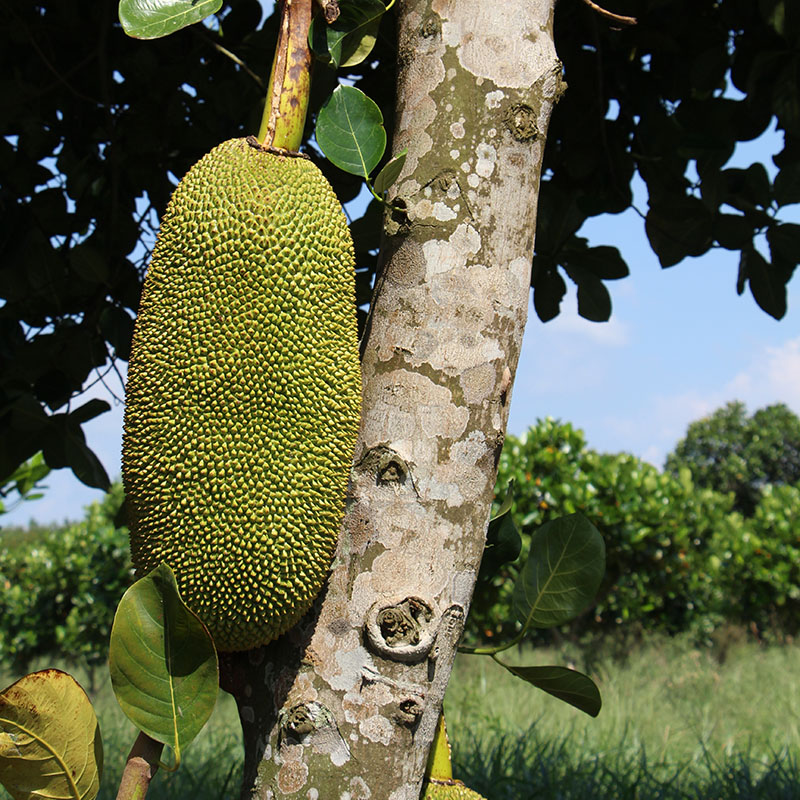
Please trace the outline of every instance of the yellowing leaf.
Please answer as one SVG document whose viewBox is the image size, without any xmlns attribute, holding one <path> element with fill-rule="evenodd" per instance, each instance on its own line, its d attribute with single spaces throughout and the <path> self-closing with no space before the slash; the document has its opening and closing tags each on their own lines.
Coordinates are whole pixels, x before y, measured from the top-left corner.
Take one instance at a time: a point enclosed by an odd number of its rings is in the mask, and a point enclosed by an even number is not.
<svg viewBox="0 0 800 800">
<path fill-rule="evenodd" d="M 92 800 L 98 794 L 103 761 L 102 743 L 97 719 L 88 697 L 78 683 L 68 674 L 56 669 L 47 669 L 25 676 L 0 693 L 0 782 L 15 800 Z"/>
</svg>

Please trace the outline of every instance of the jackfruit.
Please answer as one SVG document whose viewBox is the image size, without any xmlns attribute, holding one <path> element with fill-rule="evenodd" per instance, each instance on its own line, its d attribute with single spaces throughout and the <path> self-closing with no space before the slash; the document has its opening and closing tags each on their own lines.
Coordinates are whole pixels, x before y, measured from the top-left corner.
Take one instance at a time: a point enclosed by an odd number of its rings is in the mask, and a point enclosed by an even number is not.
<svg viewBox="0 0 800 800">
<path fill-rule="evenodd" d="M 123 467 L 133 563 L 141 576 L 165 561 L 174 570 L 183 599 L 208 626 L 219 650 L 246 650 L 271 641 L 296 623 L 309 608 L 324 583 L 336 543 L 359 420 L 361 385 L 357 338 L 353 249 L 344 214 L 328 182 L 308 159 L 265 150 L 252 138 L 224 141 L 193 166 L 176 188 L 164 215 L 145 282 L 129 362 L 123 444 Z"/>
<path fill-rule="evenodd" d="M 486 800 L 481 795 L 465 786 L 462 782 L 454 779 L 446 780 L 442 780 L 430 779 L 427 784 L 423 800 Z"/>
</svg>

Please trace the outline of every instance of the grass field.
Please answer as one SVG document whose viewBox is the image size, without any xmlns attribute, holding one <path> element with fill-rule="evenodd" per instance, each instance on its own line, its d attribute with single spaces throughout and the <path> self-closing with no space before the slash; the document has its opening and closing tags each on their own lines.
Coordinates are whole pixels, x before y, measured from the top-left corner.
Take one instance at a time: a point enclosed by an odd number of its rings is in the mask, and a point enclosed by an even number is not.
<svg viewBox="0 0 800 800">
<path fill-rule="evenodd" d="M 785 800 L 800 798 L 800 724 L 800 646 L 760 648 L 753 644 L 736 645 L 720 665 L 707 650 L 696 650 L 680 642 L 664 641 L 634 650 L 625 663 L 602 661 L 592 674 L 600 686 L 605 707 L 594 720 L 514 678 L 486 657 L 459 656 L 447 698 L 447 717 L 453 743 L 456 776 L 491 800 L 674 800 L 689 798 L 700 800 Z M 186 753 L 180 770 L 173 775 L 158 774 L 147 797 L 157 800 L 221 800 L 237 798 L 241 751 L 235 707 L 229 696 L 222 694 L 210 723 Z M 136 733 L 120 712 L 106 682 L 94 698 L 104 737 L 106 766 L 100 800 L 113 800 L 123 762 Z M 528 664 L 568 664 L 568 654 L 530 650 L 516 661 Z"/>
<path fill-rule="evenodd" d="M 601 689 L 604 707 L 595 720 L 528 686 L 486 658 L 459 656 L 446 701 L 447 722 L 453 733 L 455 762 L 463 780 L 490 800 L 578 798 L 697 798 L 726 800 L 734 798 L 800 798 L 800 726 L 800 647 L 760 648 L 753 644 L 735 646 L 720 665 L 708 650 L 697 650 L 675 641 L 661 641 L 656 645 L 640 647 L 623 663 L 603 663 L 593 674 Z M 513 661 L 529 664 L 565 664 L 563 654 L 535 651 Z"/>
</svg>

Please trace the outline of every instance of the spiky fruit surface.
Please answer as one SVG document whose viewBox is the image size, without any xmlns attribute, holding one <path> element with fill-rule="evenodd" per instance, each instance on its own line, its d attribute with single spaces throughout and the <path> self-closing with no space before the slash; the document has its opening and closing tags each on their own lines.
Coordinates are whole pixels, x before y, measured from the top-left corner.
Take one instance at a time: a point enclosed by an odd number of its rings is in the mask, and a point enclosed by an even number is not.
<svg viewBox="0 0 800 800">
<path fill-rule="evenodd" d="M 129 364 L 123 446 L 123 475 L 128 503 L 132 556 L 139 575 L 164 562 L 173 567 L 183 598 L 209 627 L 219 650 L 244 650 L 266 643 L 290 628 L 308 609 L 325 580 L 339 529 L 359 418 L 361 384 L 357 342 L 353 249 L 343 212 L 329 184 L 309 160 L 266 152 L 252 140 L 225 141 L 193 166 L 175 190 L 162 222 L 146 279 Z"/>
<path fill-rule="evenodd" d="M 461 781 L 455 780 L 438 780 L 431 779 L 427 784 L 423 800 L 486 800 L 481 795 L 465 786 Z"/>
</svg>

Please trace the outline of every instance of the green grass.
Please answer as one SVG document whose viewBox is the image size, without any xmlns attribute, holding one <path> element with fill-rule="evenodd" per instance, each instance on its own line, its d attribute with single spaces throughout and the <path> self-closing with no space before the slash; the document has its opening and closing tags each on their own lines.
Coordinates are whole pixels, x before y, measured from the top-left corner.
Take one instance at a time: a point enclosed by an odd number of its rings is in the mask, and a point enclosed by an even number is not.
<svg viewBox="0 0 800 800">
<path fill-rule="evenodd" d="M 516 679 L 486 657 L 458 656 L 446 703 L 448 724 L 453 742 L 455 774 L 490 800 L 795 800 L 800 797 L 800 728 L 797 721 L 800 710 L 800 647 L 760 648 L 753 644 L 734 645 L 721 665 L 707 652 L 694 649 L 679 641 L 663 641 L 635 650 L 624 664 L 602 660 L 592 674 L 601 688 L 605 707 L 594 720 Z M 147 796 L 153 800 L 233 800 L 237 798 L 242 756 L 239 725 L 233 700 L 222 692 L 210 723 L 187 750 L 181 767 L 173 776 L 159 771 Z M 106 764 L 100 799 L 111 800 L 135 732 L 116 704 L 106 678 L 101 679 L 94 699 L 103 734 Z M 537 650 L 511 656 L 517 663 L 566 664 L 568 655 Z"/>
<path fill-rule="evenodd" d="M 528 686 L 486 658 L 459 655 L 446 702 L 448 725 L 452 735 L 457 775 L 490 800 L 518 798 L 699 798 L 799 798 L 800 784 L 798 713 L 800 709 L 800 647 L 761 648 L 753 644 L 735 646 L 720 665 L 708 650 L 697 650 L 677 641 L 661 641 L 656 645 L 639 648 L 623 663 L 602 663 L 592 675 L 601 689 L 604 706 L 596 720 Z M 566 664 L 563 654 L 532 651 L 507 658 L 517 663 Z"/>
</svg>

